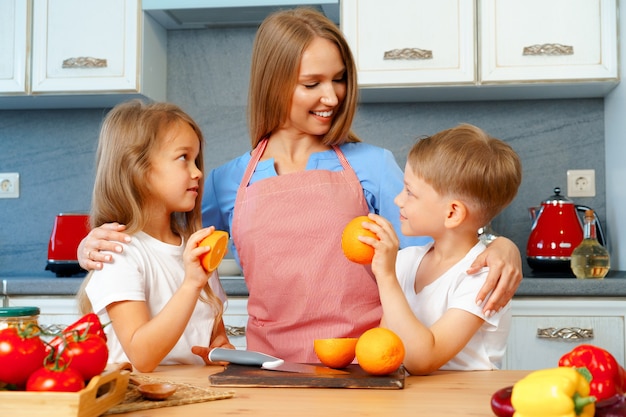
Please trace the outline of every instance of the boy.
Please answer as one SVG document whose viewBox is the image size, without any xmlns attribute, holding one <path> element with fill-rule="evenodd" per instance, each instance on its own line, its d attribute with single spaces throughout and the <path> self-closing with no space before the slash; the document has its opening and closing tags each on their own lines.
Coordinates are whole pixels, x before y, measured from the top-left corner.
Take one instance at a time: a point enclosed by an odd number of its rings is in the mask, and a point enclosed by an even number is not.
<svg viewBox="0 0 626 417">
<path fill-rule="evenodd" d="M 424 246 L 408 247 L 398 252 L 398 238 L 390 222 L 374 213 L 369 215 L 377 224 L 365 222 L 364 227 L 376 233 L 379 239 L 364 237 L 358 239 L 376 248 L 371 267 L 377 280 L 383 311 L 381 326 L 389 328 L 400 336 L 406 348 L 405 367 L 410 374 L 428 374 L 439 369 L 454 370 L 486 370 L 499 368 L 505 350 L 511 319 L 509 304 L 496 313 L 484 314 L 475 302 L 475 295 L 486 279 L 487 269 L 471 276 L 466 273 L 474 258 L 486 248 L 479 240 L 476 231 L 489 222 L 514 199 L 521 181 L 522 172 L 520 158 L 507 143 L 491 137 L 475 126 L 463 124 L 418 141 L 409 152 L 404 177 L 404 189 L 393 201 L 400 207 L 401 233 L 411 236 L 431 236 L 435 241 Z"/>
</svg>

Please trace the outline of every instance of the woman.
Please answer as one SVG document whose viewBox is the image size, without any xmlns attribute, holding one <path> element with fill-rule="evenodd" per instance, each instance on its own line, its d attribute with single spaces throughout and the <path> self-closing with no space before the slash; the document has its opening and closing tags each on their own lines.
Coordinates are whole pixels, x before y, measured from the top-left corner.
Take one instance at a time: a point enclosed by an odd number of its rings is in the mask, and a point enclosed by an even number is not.
<svg viewBox="0 0 626 417">
<path fill-rule="evenodd" d="M 379 324 L 381 311 L 375 280 L 369 267 L 351 263 L 343 255 L 340 245 L 342 228 L 355 216 L 374 212 L 392 220 L 399 231 L 399 212 L 392 199 L 403 188 L 403 174 L 390 151 L 360 142 L 351 129 L 357 103 L 356 67 L 347 43 L 339 29 L 321 14 L 306 7 L 272 13 L 259 27 L 253 48 L 248 108 L 250 136 L 253 150 L 213 170 L 207 177 L 202 207 L 203 222 L 231 232 L 235 254 L 239 261 L 249 290 L 247 340 L 248 349 L 262 351 L 291 361 L 317 362 L 312 343 L 315 338 L 357 337 L 364 331 Z M 476 270 L 488 263 L 492 273 L 477 298 L 480 302 L 499 284 L 483 308 L 493 312 L 508 303 L 521 279 L 521 259 L 517 247 L 507 239 L 500 238 L 475 262 Z M 79 260 L 85 269 L 99 268 L 111 258 L 99 254 L 100 250 L 120 250 L 118 241 L 126 238 L 123 225 L 111 224 L 94 230 L 79 248 Z M 403 239 L 402 245 L 426 243 L 428 238 Z"/>
</svg>

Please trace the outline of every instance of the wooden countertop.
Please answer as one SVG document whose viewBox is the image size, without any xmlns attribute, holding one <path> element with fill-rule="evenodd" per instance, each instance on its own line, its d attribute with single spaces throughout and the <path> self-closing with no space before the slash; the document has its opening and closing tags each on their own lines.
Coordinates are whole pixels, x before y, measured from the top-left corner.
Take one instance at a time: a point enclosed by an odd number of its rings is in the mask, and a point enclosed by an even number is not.
<svg viewBox="0 0 626 417">
<path fill-rule="evenodd" d="M 475 416 L 494 417 L 489 400 L 496 390 L 513 384 L 531 371 L 478 371 L 474 372 L 441 372 L 428 376 L 412 376 L 407 378 L 405 388 L 400 390 L 305 388 L 240 388 L 214 387 L 218 391 L 235 391 L 234 398 L 120 414 L 114 416 L 170 416 L 199 417 L 232 415 L 261 417 L 266 416 L 297 416 L 301 417 L 314 416 L 319 417 L 367 415 L 372 416 L 418 416 L 422 417 L 461 416 Z M 188 366 L 160 366 L 154 373 L 145 374 L 157 378 L 209 387 L 208 375 L 220 371 L 222 367 Z"/>
</svg>

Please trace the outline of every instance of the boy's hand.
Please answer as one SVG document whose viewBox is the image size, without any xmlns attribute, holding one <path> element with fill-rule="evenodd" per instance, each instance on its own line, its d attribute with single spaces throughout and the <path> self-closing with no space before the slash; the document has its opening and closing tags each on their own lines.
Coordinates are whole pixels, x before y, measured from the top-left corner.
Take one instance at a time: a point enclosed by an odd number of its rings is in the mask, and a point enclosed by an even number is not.
<svg viewBox="0 0 626 417">
<path fill-rule="evenodd" d="M 362 223 L 364 228 L 371 231 L 377 235 L 378 239 L 369 237 L 359 237 L 360 241 L 373 247 L 375 251 L 371 266 L 373 272 L 377 280 L 387 276 L 391 276 L 395 277 L 395 266 L 397 254 L 399 247 L 399 240 L 392 225 L 389 221 L 377 214 L 369 213 L 368 217 L 376 223 L 366 222 Z"/>
</svg>

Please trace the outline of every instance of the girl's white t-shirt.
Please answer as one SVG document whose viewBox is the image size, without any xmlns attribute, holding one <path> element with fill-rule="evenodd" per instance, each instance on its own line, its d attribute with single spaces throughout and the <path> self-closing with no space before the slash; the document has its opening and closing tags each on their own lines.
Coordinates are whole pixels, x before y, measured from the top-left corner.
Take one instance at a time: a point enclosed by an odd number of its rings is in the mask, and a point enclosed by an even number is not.
<svg viewBox="0 0 626 417">
<path fill-rule="evenodd" d="M 487 276 L 488 269 L 484 268 L 476 275 L 468 275 L 466 271 L 481 252 L 485 250 L 485 246 L 479 242 L 466 255 L 463 259 L 433 282 L 422 289 L 419 293 L 415 293 L 415 276 L 422 258 L 431 247 L 432 243 L 422 246 L 409 247 L 399 251 L 396 263 L 396 271 L 399 282 L 415 316 L 427 327 L 431 327 L 448 309 L 455 308 L 463 310 L 482 318 L 485 322 L 460 352 L 440 369 L 445 370 L 488 370 L 501 368 L 511 323 L 510 302 L 492 317 L 486 317 L 482 312 L 482 306 L 476 305 L 475 299 Z"/>
<path fill-rule="evenodd" d="M 184 275 L 183 258 L 184 242 L 178 246 L 165 243 L 154 238 L 143 232 L 139 232 L 132 236 L 131 243 L 123 244 L 124 248 L 122 254 L 114 253 L 114 262 L 105 264 L 102 270 L 94 271 L 86 287 L 86 292 L 95 312 L 103 324 L 111 322 L 105 308 L 111 303 L 130 300 L 147 302 L 151 317 L 159 313 L 183 282 Z M 174 347 L 161 362 L 162 365 L 179 364 L 204 364 L 203 360 L 191 352 L 191 347 L 196 345 L 209 347 L 215 316 L 214 308 L 199 299 L 182 335 Z M 109 362 L 129 362 L 111 324 L 104 328 L 108 339 Z M 227 298 L 219 281 L 218 275 L 215 271 L 209 279 L 209 283 L 215 294 L 225 303 Z M 163 329 L 164 334 L 169 329 Z"/>
</svg>

